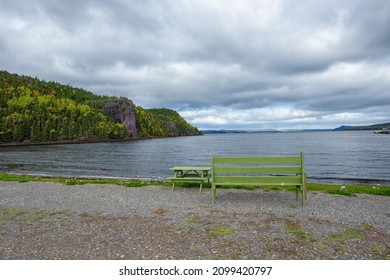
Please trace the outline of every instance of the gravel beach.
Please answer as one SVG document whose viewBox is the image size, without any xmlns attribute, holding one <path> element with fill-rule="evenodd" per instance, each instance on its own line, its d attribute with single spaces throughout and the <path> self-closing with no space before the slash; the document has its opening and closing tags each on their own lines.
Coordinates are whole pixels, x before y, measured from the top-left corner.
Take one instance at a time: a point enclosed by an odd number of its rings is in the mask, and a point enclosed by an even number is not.
<svg viewBox="0 0 390 280">
<path fill-rule="evenodd" d="M 130 188 L 112 185 L 81 185 L 71 186 L 54 183 L 34 182 L 21 183 L 15 182 L 0 182 L 0 259 L 189 259 L 340 259 L 390 259 L 390 197 L 369 195 L 359 195 L 352 197 L 309 192 L 307 204 L 304 208 L 295 199 L 295 193 L 284 191 L 255 191 L 218 189 L 216 205 L 212 206 L 210 189 L 204 189 L 201 194 L 198 188 L 176 188 L 174 192 L 167 186 L 149 186 L 137 188 Z"/>
</svg>

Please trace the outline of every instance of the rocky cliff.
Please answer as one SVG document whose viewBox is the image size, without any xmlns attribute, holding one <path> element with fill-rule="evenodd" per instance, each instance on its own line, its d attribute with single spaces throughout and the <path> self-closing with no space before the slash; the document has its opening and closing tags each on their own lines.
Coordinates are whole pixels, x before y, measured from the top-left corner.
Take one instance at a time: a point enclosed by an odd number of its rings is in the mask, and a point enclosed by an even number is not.
<svg viewBox="0 0 390 280">
<path fill-rule="evenodd" d="M 136 106 L 134 104 L 131 100 L 124 98 L 119 98 L 104 102 L 102 109 L 102 111 L 110 116 L 115 122 L 123 125 L 131 134 L 133 138 L 163 137 L 178 136 L 200 135 L 201 133 L 198 129 L 190 124 L 181 117 L 176 111 L 164 108 L 160 109 L 143 109 L 142 107 Z"/>
<path fill-rule="evenodd" d="M 139 132 L 140 128 L 136 118 L 135 111 L 135 105 L 131 100 L 123 98 L 111 100 L 105 103 L 102 109 L 104 113 L 105 113 L 111 116 L 115 122 L 123 124 L 126 129 L 132 134 L 133 138 L 139 138 Z"/>
</svg>

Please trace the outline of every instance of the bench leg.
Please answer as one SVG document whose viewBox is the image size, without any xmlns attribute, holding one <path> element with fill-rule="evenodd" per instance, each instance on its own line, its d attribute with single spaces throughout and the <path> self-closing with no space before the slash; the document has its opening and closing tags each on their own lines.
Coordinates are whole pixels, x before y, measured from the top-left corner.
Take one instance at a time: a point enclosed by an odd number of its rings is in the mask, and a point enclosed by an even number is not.
<svg viewBox="0 0 390 280">
<path fill-rule="evenodd" d="M 216 197 L 216 185 L 214 184 L 212 184 L 212 205 L 214 205 Z"/>
<path fill-rule="evenodd" d="M 304 184 L 303 188 L 305 200 L 307 200 L 307 174 L 305 171 L 304 176 Z"/>
<path fill-rule="evenodd" d="M 201 182 L 200 185 L 200 194 L 202 192 L 203 182 Z"/>
<path fill-rule="evenodd" d="M 306 186 L 296 186 L 296 201 L 300 200 L 299 199 L 299 193 L 301 193 L 302 206 L 304 206 L 305 202 L 307 198 L 306 190 Z"/>
<path fill-rule="evenodd" d="M 304 180 L 303 184 L 304 183 L 302 187 L 302 206 L 304 206 L 307 199 L 307 174 L 305 171 L 303 175 L 304 176 Z"/>
<path fill-rule="evenodd" d="M 175 182 L 173 181 L 172 191 L 174 191 L 175 187 Z"/>
</svg>

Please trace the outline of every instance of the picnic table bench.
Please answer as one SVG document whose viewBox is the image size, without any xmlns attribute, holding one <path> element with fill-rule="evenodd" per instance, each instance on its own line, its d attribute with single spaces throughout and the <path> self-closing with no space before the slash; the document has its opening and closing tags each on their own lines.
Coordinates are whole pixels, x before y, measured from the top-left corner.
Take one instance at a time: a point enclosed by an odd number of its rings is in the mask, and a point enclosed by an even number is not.
<svg viewBox="0 0 390 280">
<path fill-rule="evenodd" d="M 211 176 L 209 173 L 211 169 L 211 167 L 199 166 L 177 166 L 170 168 L 170 170 L 174 171 L 174 176 L 165 179 L 173 182 L 172 191 L 174 191 L 175 186 L 176 182 L 180 182 L 199 183 L 200 185 L 200 192 L 202 191 L 203 183 L 205 182 L 209 182 Z"/>
<path fill-rule="evenodd" d="M 217 186 L 227 185 L 269 186 L 296 186 L 296 199 L 298 200 L 300 192 L 301 194 L 303 207 L 307 198 L 306 175 L 304 168 L 304 155 L 302 151 L 299 156 L 278 156 L 256 157 L 224 157 L 212 156 L 211 176 L 212 180 L 212 204 L 214 204 L 216 199 L 216 192 Z"/>
</svg>

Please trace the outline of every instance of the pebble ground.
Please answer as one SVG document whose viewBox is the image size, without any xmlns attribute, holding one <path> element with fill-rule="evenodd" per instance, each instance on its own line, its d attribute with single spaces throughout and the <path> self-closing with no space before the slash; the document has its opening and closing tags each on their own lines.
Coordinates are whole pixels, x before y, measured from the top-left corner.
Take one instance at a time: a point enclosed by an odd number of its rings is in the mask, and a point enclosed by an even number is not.
<svg viewBox="0 0 390 280">
<path fill-rule="evenodd" d="M 240 190 L 218 189 L 216 205 L 212 206 L 210 189 L 204 189 L 201 194 L 197 188 L 176 188 L 174 192 L 167 186 L 151 186 L 132 188 L 110 185 L 83 185 L 69 186 L 55 183 L 37 182 L 0 182 L 0 259 L 134 259 L 281 259 L 328 260 L 360 259 L 364 260 L 379 259 L 390 259 L 390 197 L 369 195 L 359 195 L 352 197 L 309 192 L 306 206 L 302 207 L 299 201 L 295 201 L 295 193 L 286 191 Z"/>
</svg>

